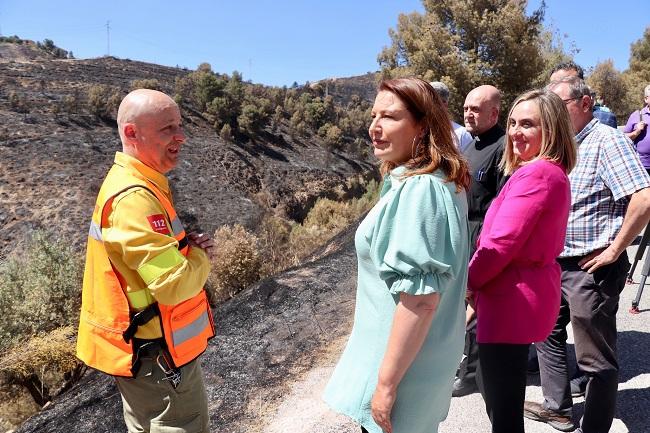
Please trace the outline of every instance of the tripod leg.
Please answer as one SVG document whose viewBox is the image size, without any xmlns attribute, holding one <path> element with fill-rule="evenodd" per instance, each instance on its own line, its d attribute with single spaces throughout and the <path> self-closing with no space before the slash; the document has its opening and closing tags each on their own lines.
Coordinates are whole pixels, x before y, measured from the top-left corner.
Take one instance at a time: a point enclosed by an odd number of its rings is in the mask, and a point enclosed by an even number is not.
<svg viewBox="0 0 650 433">
<path fill-rule="evenodd" d="M 645 230 L 636 252 L 634 261 L 631 267 L 626 280 L 627 284 L 632 284 L 634 283 L 633 279 L 633 275 L 635 271 L 636 267 L 638 263 L 642 258 L 650 240 L 650 225 L 648 225 Z"/>
<path fill-rule="evenodd" d="M 647 277 L 650 272 L 650 253 L 644 261 L 643 267 L 641 273 L 642 277 L 641 278 L 636 296 L 632 303 L 632 306 L 629 311 L 632 314 L 638 314 L 639 312 L 638 306 L 640 301 L 641 296 L 643 292 Z"/>
</svg>

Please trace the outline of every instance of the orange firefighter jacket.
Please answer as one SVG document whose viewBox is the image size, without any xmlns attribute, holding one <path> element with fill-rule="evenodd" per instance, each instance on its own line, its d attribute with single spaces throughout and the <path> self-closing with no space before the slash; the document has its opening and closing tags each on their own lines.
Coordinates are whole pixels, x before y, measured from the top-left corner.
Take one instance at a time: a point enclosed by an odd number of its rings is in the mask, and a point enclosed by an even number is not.
<svg viewBox="0 0 650 433">
<path fill-rule="evenodd" d="M 209 273 L 209 261 L 203 249 L 188 247 L 185 232 L 173 206 L 168 182 L 165 176 L 124 153 L 117 152 L 114 164 L 100 188 L 89 232 L 82 295 L 82 303 L 77 344 L 77 355 L 85 364 L 111 375 L 131 377 L 133 362 L 133 341 L 126 342 L 123 333 L 129 326 L 131 316 L 157 301 L 159 316 L 138 327 L 134 337 L 142 339 L 156 339 L 162 337 L 177 368 L 197 358 L 206 348 L 208 340 L 214 336 L 212 316 L 203 286 Z"/>
</svg>

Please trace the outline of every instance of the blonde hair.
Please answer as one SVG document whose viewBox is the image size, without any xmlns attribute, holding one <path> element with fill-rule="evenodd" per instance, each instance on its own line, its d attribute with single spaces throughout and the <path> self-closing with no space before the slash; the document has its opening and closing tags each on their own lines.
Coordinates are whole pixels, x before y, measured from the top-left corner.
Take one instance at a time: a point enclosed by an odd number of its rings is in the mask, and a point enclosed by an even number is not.
<svg viewBox="0 0 650 433">
<path fill-rule="evenodd" d="M 568 175 L 574 167 L 577 160 L 576 145 L 571 121 L 565 104 L 559 96 L 549 90 L 543 89 L 535 89 L 527 92 L 519 96 L 514 102 L 508 116 L 508 122 L 516 105 L 527 100 L 533 102 L 537 105 L 540 114 L 541 130 L 541 145 L 539 153 L 536 158 L 551 161 L 562 165 Z M 504 154 L 499 166 L 506 175 L 512 174 L 522 163 L 519 157 L 514 154 L 512 141 L 508 132 L 507 134 Z"/>
<path fill-rule="evenodd" d="M 445 174 L 448 182 L 455 182 L 457 191 L 468 189 L 471 181 L 468 164 L 458 149 L 454 137 L 449 117 L 440 97 L 429 83 L 418 78 L 411 77 L 385 80 L 380 83 L 378 90 L 391 92 L 403 102 L 417 124 L 424 127 L 425 133 L 421 141 L 414 146 L 412 157 L 404 164 L 407 169 L 404 176 L 433 173 L 436 169 L 441 169 Z M 382 175 L 386 174 L 398 165 L 392 162 L 384 161 L 381 166 Z"/>
</svg>

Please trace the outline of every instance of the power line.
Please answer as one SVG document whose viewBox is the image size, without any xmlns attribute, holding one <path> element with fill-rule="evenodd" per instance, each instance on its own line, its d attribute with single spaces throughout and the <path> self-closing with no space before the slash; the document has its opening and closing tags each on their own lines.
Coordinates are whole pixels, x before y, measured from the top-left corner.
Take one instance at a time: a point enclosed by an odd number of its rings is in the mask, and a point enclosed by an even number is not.
<svg viewBox="0 0 650 433">
<path fill-rule="evenodd" d="M 110 56 L 110 21 L 108 21 L 106 22 L 107 40 L 107 56 Z"/>
</svg>

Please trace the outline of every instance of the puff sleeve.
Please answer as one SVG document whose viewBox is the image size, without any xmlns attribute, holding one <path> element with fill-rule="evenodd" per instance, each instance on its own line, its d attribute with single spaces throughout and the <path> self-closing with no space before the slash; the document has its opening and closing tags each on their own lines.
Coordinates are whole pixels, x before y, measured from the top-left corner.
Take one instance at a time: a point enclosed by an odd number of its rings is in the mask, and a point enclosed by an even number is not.
<svg viewBox="0 0 650 433">
<path fill-rule="evenodd" d="M 450 287 L 457 277 L 459 260 L 467 260 L 467 235 L 466 199 L 463 195 L 461 203 L 465 205 L 460 207 L 452 195 L 456 193 L 454 184 L 445 184 L 443 180 L 433 175 L 418 175 L 405 178 L 395 189 L 392 196 L 378 214 L 370 241 L 370 257 L 391 294 L 402 292 L 413 295 L 424 295 L 436 292 L 441 294 Z"/>
</svg>

